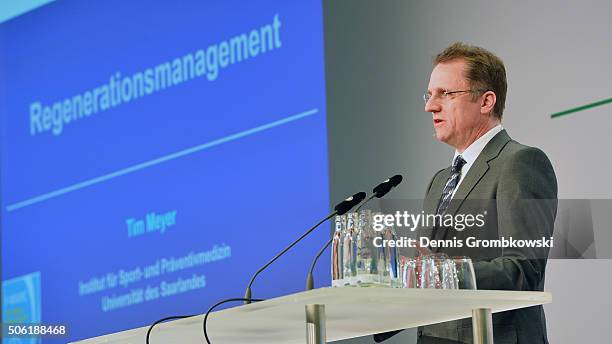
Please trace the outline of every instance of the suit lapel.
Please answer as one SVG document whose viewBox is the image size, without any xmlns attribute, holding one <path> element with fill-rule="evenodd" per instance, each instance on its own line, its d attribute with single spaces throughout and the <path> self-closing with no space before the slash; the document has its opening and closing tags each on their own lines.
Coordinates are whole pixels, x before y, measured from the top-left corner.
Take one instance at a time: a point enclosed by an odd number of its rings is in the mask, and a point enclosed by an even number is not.
<svg viewBox="0 0 612 344">
<path fill-rule="evenodd" d="M 451 167 L 449 167 L 436 174 L 434 178 L 425 198 L 423 208 L 425 214 L 436 214 L 437 209 L 441 196 L 443 189 L 450 174 Z M 443 234 L 442 231 L 434 229 L 433 225 L 425 228 L 429 231 L 427 236 L 431 239 L 438 239 L 437 237 Z M 437 253 L 440 248 L 431 248 L 431 252 Z"/>
<path fill-rule="evenodd" d="M 464 201 L 470 194 L 473 189 L 487 172 L 489 169 L 489 162 L 497 157 L 503 148 L 511 139 L 505 130 L 502 130 L 489 141 L 468 172 L 461 183 L 448 207 L 447 214 L 454 215 L 458 210 Z"/>
<path fill-rule="evenodd" d="M 435 177 L 425 200 L 423 209 L 427 213 L 435 214 L 440 200 L 443 189 L 446 183 L 451 171 L 451 166 L 442 171 Z"/>
</svg>

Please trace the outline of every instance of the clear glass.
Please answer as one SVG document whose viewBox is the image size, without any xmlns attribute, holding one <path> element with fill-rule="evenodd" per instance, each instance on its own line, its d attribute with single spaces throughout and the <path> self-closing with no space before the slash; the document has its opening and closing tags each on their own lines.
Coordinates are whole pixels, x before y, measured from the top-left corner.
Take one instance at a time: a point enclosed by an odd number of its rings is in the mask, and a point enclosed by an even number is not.
<svg viewBox="0 0 612 344">
<path fill-rule="evenodd" d="M 343 276 L 343 240 L 342 236 L 344 232 L 346 225 L 346 215 L 335 216 L 335 230 L 333 236 L 331 252 L 331 267 L 332 283 L 332 287 L 338 287 L 344 285 Z"/>
<path fill-rule="evenodd" d="M 433 254 L 420 257 L 418 261 L 417 274 L 417 283 L 419 288 L 450 289 L 458 289 L 458 280 L 454 261 L 448 258 L 446 254 L 441 253 L 439 254 Z"/>
<path fill-rule="evenodd" d="M 380 285 L 391 286 L 397 286 L 400 284 L 399 275 L 399 257 L 397 247 L 389 247 L 389 245 L 383 245 L 383 247 L 378 248 L 378 276 Z M 397 236 L 394 228 L 389 226 L 385 226 L 378 234 L 382 240 L 397 240 Z"/>
<path fill-rule="evenodd" d="M 467 289 L 476 290 L 477 288 L 475 272 L 474 267 L 472 261 L 469 257 L 463 256 L 452 257 L 455 265 L 457 278 L 458 289 Z"/>
<path fill-rule="evenodd" d="M 357 243 L 357 231 L 356 227 L 357 213 L 348 213 L 347 215 L 346 226 L 342 235 L 343 245 L 342 263 L 343 269 L 343 285 L 356 285 L 356 265 Z"/>
<path fill-rule="evenodd" d="M 400 256 L 400 279 L 401 283 L 397 287 L 404 288 L 417 288 L 416 271 L 416 260 L 408 257 Z"/>
<path fill-rule="evenodd" d="M 357 235 L 356 248 L 357 246 L 356 257 L 356 284 L 360 286 L 372 286 L 377 282 L 378 278 L 377 256 L 376 248 L 373 243 L 373 240 L 376 235 L 376 233 L 372 227 L 372 214 L 370 210 L 362 210 L 358 213 L 357 226 L 356 224 Z"/>
</svg>

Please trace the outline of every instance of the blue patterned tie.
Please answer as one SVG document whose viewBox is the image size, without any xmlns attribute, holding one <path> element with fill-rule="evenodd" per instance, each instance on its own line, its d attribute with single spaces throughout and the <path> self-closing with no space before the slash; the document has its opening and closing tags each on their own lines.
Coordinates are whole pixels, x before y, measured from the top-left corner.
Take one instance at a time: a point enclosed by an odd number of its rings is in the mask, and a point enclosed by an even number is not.
<svg viewBox="0 0 612 344">
<path fill-rule="evenodd" d="M 439 204 L 437 210 L 437 214 L 444 214 L 448 207 L 452 198 L 452 194 L 456 188 L 461 176 L 461 170 L 466 161 L 459 155 L 454 159 L 449 178 L 443 190 L 442 196 Z"/>
</svg>

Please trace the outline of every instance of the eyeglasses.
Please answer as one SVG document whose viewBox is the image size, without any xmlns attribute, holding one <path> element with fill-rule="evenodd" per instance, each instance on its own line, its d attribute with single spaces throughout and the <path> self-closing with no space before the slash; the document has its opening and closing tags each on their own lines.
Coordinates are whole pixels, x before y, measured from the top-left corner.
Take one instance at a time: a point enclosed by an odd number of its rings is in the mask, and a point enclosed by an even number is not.
<svg viewBox="0 0 612 344">
<path fill-rule="evenodd" d="M 464 90 L 446 91 L 433 95 L 428 93 L 428 92 L 424 93 L 423 98 L 424 102 L 426 103 L 433 98 L 438 98 L 442 100 L 447 100 L 452 98 L 450 96 L 454 94 L 470 92 L 470 93 L 477 92 L 482 92 L 487 90 L 481 89 L 471 89 L 469 90 Z"/>
</svg>

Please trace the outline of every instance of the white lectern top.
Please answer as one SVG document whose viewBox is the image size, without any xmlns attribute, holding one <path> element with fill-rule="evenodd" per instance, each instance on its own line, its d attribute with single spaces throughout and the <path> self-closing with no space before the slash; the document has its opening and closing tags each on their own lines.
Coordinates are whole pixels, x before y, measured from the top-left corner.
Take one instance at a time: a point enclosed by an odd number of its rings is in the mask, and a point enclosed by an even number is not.
<svg viewBox="0 0 612 344">
<path fill-rule="evenodd" d="M 343 288 L 324 288 L 289 295 L 247 305 L 240 306 L 212 313 L 209 317 L 207 327 L 210 340 L 214 344 L 240 344 L 251 343 L 280 344 L 305 343 L 305 304 L 325 304 L 327 341 L 334 341 L 394 330 L 471 317 L 472 309 L 491 308 L 492 313 L 543 304 L 551 302 L 551 294 L 544 292 L 495 291 L 483 290 L 458 290 L 367 288 L 347 287 Z M 159 324 L 151 332 L 150 344 L 163 343 L 200 344 L 205 342 L 202 329 L 203 314 L 195 317 Z M 97 344 L 101 343 L 126 344 L 144 344 L 148 326 L 76 342 L 80 344 Z"/>
</svg>

